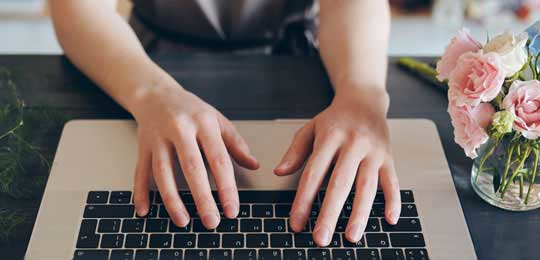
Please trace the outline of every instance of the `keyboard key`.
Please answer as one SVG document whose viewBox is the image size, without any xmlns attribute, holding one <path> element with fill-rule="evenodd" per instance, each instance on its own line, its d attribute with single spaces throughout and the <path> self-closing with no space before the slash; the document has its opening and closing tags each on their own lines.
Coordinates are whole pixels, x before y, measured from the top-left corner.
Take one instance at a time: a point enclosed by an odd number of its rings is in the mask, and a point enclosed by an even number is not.
<svg viewBox="0 0 540 260">
<path fill-rule="evenodd" d="M 88 193 L 87 200 L 86 204 L 102 204 L 107 203 L 108 199 L 109 193 L 108 191 L 91 191 Z"/>
<path fill-rule="evenodd" d="M 172 239 L 172 235 L 170 234 L 151 234 L 150 237 L 150 242 L 149 247 L 152 248 L 170 248 L 172 243 L 171 241 Z"/>
<path fill-rule="evenodd" d="M 402 249 L 381 249 L 381 255 L 383 260 L 405 260 L 404 254 Z"/>
<path fill-rule="evenodd" d="M 234 259 L 251 260 L 256 260 L 257 258 L 257 254 L 256 250 L 250 249 L 238 249 L 240 250 L 235 250 L 234 255 Z"/>
<path fill-rule="evenodd" d="M 390 240 L 393 247 L 425 247 L 425 243 L 424 239 L 423 234 L 419 233 L 390 233 Z"/>
<path fill-rule="evenodd" d="M 130 191 L 114 191 L 110 193 L 110 198 L 109 202 L 113 204 L 127 204 L 131 202 L 131 198 L 132 192 Z"/>
<path fill-rule="evenodd" d="M 121 248 L 123 245 L 124 239 L 124 235 L 122 234 L 105 234 L 102 236 L 101 243 L 101 248 Z"/>
<path fill-rule="evenodd" d="M 146 234 L 127 234 L 126 236 L 125 247 L 128 248 L 145 248 L 147 245 L 148 239 L 148 235 Z"/>
<path fill-rule="evenodd" d="M 160 260 L 182 260 L 183 256 L 183 254 L 182 250 L 161 250 L 160 253 Z"/>
<path fill-rule="evenodd" d="M 100 237 L 100 235 L 96 234 L 81 234 L 83 235 L 79 235 L 78 238 L 76 247 L 79 248 L 97 248 L 99 243 Z"/>
<path fill-rule="evenodd" d="M 259 250 L 259 258 L 257 259 L 264 260 L 281 260 L 281 251 L 278 249 L 263 249 Z"/>
<path fill-rule="evenodd" d="M 374 199 L 374 203 L 383 203 L 385 202 L 384 197 L 384 193 L 380 192 L 377 192 L 375 197 Z"/>
<path fill-rule="evenodd" d="M 214 232 L 214 229 L 207 229 L 203 224 L 201 220 L 202 219 L 193 219 L 193 232 Z"/>
<path fill-rule="evenodd" d="M 124 219 L 122 223 L 122 227 L 121 229 L 123 233 L 139 233 L 143 231 L 144 223 L 144 219 Z"/>
<path fill-rule="evenodd" d="M 429 260 L 428 254 L 426 249 L 405 249 L 405 256 L 407 260 Z"/>
<path fill-rule="evenodd" d="M 134 205 L 86 205 L 84 213 L 84 218 L 129 218 L 133 217 L 134 213 Z"/>
<path fill-rule="evenodd" d="M 314 225 L 315 224 L 314 220 L 316 219 L 312 219 L 312 221 L 307 221 L 306 220 L 306 225 L 302 231 L 303 232 L 309 232 L 311 230 L 310 227 L 310 222 Z M 287 222 L 288 230 L 292 232 L 292 228 L 291 228 L 289 219 L 287 219 Z"/>
<path fill-rule="evenodd" d="M 335 232 L 345 232 L 346 227 L 349 219 L 347 218 L 341 218 L 337 220 L 336 227 Z"/>
<path fill-rule="evenodd" d="M 252 217 L 256 217 L 269 218 L 273 217 L 273 205 L 269 204 L 271 205 L 252 205 Z"/>
<path fill-rule="evenodd" d="M 216 248 L 220 246 L 220 235 L 218 234 L 199 234 L 198 237 L 198 247 L 201 248 Z"/>
<path fill-rule="evenodd" d="M 418 214 L 416 206 L 413 204 L 402 204 L 401 211 L 401 217 L 418 217 Z"/>
<path fill-rule="evenodd" d="M 404 190 L 400 192 L 401 194 L 401 199 L 402 203 L 414 203 L 414 199 L 413 194 L 411 190 Z"/>
<path fill-rule="evenodd" d="M 227 248 L 240 248 L 244 247 L 244 234 L 223 234 L 222 237 L 222 247 Z"/>
<path fill-rule="evenodd" d="M 190 231 L 191 223 L 189 223 L 184 227 L 179 227 L 175 225 L 172 221 L 170 221 L 169 228 L 169 232 L 176 233 L 185 233 Z"/>
<path fill-rule="evenodd" d="M 209 260 L 228 260 L 232 259 L 232 252 L 231 250 L 221 249 L 211 249 L 209 255 Z"/>
<path fill-rule="evenodd" d="M 136 214 L 135 214 L 137 218 L 156 218 L 158 214 L 159 209 L 158 205 L 152 204 L 149 209 L 148 214 L 147 212 L 146 216 L 139 216 Z"/>
<path fill-rule="evenodd" d="M 380 255 L 378 250 L 376 249 L 358 249 L 356 250 L 357 258 L 359 260 L 380 260 Z"/>
<path fill-rule="evenodd" d="M 278 217 L 288 217 L 290 216 L 291 206 L 293 205 L 287 204 L 276 204 L 275 207 L 275 216 Z"/>
<path fill-rule="evenodd" d="M 158 204 L 163 204 L 163 203 L 160 193 L 156 191 L 155 194 L 155 203 Z"/>
<path fill-rule="evenodd" d="M 419 219 L 415 218 L 400 218 L 397 224 L 395 225 L 391 225 L 387 223 L 384 219 L 381 220 L 382 224 L 383 231 L 388 232 L 420 232 L 421 228 Z"/>
<path fill-rule="evenodd" d="M 327 249 L 308 249 L 308 259 L 313 260 L 330 260 L 331 258 L 330 251 Z"/>
<path fill-rule="evenodd" d="M 158 250 L 137 250 L 135 260 L 158 260 Z"/>
<path fill-rule="evenodd" d="M 246 246 L 249 248 L 263 248 L 268 247 L 268 235 L 266 234 L 247 234 L 246 237 Z"/>
<path fill-rule="evenodd" d="M 174 248 L 195 248 L 196 236 L 195 234 L 175 234 L 174 237 Z"/>
<path fill-rule="evenodd" d="M 292 234 L 270 234 L 270 244 L 272 248 L 289 248 L 293 246 L 293 241 Z"/>
<path fill-rule="evenodd" d="M 236 219 L 222 219 L 219 224 L 217 228 L 216 227 L 217 232 L 238 232 L 239 227 L 238 226 L 238 220 Z"/>
<path fill-rule="evenodd" d="M 193 204 L 185 204 L 186 210 L 187 210 L 189 215 L 192 217 L 197 217 L 198 215 L 196 206 Z"/>
<path fill-rule="evenodd" d="M 366 236 L 367 246 L 370 247 L 387 247 L 389 246 L 388 237 L 386 233 L 367 233 Z"/>
<path fill-rule="evenodd" d="M 207 256 L 208 256 L 207 250 L 193 249 L 187 249 L 189 250 L 185 250 L 185 252 L 184 259 L 195 260 L 207 260 Z"/>
<path fill-rule="evenodd" d="M 264 219 L 264 232 L 286 232 L 286 223 L 285 219 Z"/>
<path fill-rule="evenodd" d="M 333 249 L 332 252 L 332 256 L 333 260 L 355 260 L 356 258 L 354 252 L 354 250 L 350 249 Z"/>
<path fill-rule="evenodd" d="M 241 204 L 239 210 L 238 218 L 243 218 L 250 217 L 251 215 L 251 208 L 249 204 Z"/>
<path fill-rule="evenodd" d="M 306 260 L 306 253 L 304 249 L 286 249 L 284 250 L 283 251 L 283 259 L 286 260 Z"/>
<path fill-rule="evenodd" d="M 146 222 L 146 226 L 145 231 L 151 233 L 166 232 L 168 225 L 169 220 L 167 219 L 147 219 Z"/>
<path fill-rule="evenodd" d="M 294 236 L 295 247 L 316 247 L 316 245 L 314 241 L 313 242 L 312 234 L 310 233 L 295 233 Z"/>
<path fill-rule="evenodd" d="M 194 202 L 194 200 L 190 191 L 180 191 L 179 194 L 183 202 L 184 203 L 188 203 L 193 204 Z"/>
<path fill-rule="evenodd" d="M 109 251 L 107 250 L 76 250 L 74 254 L 74 260 L 108 260 L 109 255 Z"/>
<path fill-rule="evenodd" d="M 312 218 L 316 218 L 318 216 L 320 209 L 318 204 L 313 204 L 311 209 L 310 212 L 310 217 Z"/>
<path fill-rule="evenodd" d="M 169 215 L 164 205 L 160 205 L 159 208 L 159 212 L 158 216 L 161 218 L 169 218 Z"/>
<path fill-rule="evenodd" d="M 262 232 L 262 223 L 261 219 L 241 219 L 240 222 L 240 231 L 243 232 Z"/>
<path fill-rule="evenodd" d="M 99 221 L 98 232 L 101 233 L 114 233 L 119 232 L 121 224 L 121 220 L 119 219 L 102 219 Z"/>
<path fill-rule="evenodd" d="M 80 226 L 79 235 L 92 235 L 96 233 L 97 220 L 95 219 L 83 219 Z"/>
<path fill-rule="evenodd" d="M 379 232 L 381 228 L 380 227 L 379 220 L 376 218 L 369 218 L 365 229 L 365 232 Z"/>
<path fill-rule="evenodd" d="M 340 235 L 338 234 L 333 234 L 332 239 L 329 245 L 327 246 L 330 247 L 341 247 L 341 242 Z"/>
<path fill-rule="evenodd" d="M 342 216 L 347 218 L 350 217 L 352 210 L 353 205 L 351 204 L 345 204 L 342 210 Z"/>
<path fill-rule="evenodd" d="M 363 236 L 358 242 L 354 243 L 348 241 L 344 233 L 342 234 L 341 234 L 344 248 L 345 247 L 357 247 L 355 248 L 362 247 L 366 247 L 365 242 L 365 240 Z"/>
<path fill-rule="evenodd" d="M 294 199 L 296 191 L 243 191 L 239 191 L 239 198 L 242 203 L 292 203 Z"/>
<path fill-rule="evenodd" d="M 372 207 L 370 214 L 370 217 L 384 217 L 384 208 L 385 204 L 373 204 Z"/>
<path fill-rule="evenodd" d="M 121 249 L 123 250 L 116 249 L 111 251 L 111 255 L 110 260 L 133 260 L 134 254 L 133 250 L 129 250 Z"/>
</svg>

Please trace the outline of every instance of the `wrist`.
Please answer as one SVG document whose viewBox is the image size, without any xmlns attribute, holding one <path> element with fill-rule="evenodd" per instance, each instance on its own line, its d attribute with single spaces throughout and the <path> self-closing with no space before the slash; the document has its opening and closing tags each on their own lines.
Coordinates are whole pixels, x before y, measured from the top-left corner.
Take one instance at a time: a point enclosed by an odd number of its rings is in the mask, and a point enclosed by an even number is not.
<svg viewBox="0 0 540 260">
<path fill-rule="evenodd" d="M 333 99 L 332 103 L 346 103 L 354 106 L 367 107 L 374 112 L 378 113 L 382 115 L 386 116 L 389 108 L 390 100 L 388 93 L 384 87 L 355 86 L 354 87 L 344 88 L 335 91 L 335 95 Z"/>
</svg>

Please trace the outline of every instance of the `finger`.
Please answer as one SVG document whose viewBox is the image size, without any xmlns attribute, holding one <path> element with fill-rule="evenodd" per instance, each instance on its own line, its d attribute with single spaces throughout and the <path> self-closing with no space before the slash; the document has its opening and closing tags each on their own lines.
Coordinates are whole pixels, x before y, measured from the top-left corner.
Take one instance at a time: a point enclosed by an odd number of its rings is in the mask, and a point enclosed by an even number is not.
<svg viewBox="0 0 540 260">
<path fill-rule="evenodd" d="M 152 157 L 152 166 L 154 178 L 167 212 L 172 220 L 177 226 L 184 227 L 189 223 L 189 215 L 179 195 L 178 190 L 174 176 L 173 167 L 173 159 L 170 144 L 162 140 L 158 140 L 153 150 Z"/>
<path fill-rule="evenodd" d="M 364 231 L 377 190 L 378 175 L 379 163 L 377 163 L 373 160 L 366 158 L 360 164 L 356 180 L 356 187 L 353 207 L 345 233 L 348 240 L 352 242 L 358 242 L 361 238 Z"/>
<path fill-rule="evenodd" d="M 331 240 L 331 234 L 334 232 L 337 221 L 354 182 L 360 161 L 365 154 L 365 146 L 353 144 L 342 149 L 337 160 L 336 165 L 333 171 L 327 186 L 326 192 L 319 216 L 318 216 L 315 228 L 313 234 L 314 241 L 320 246 L 327 246 Z"/>
<path fill-rule="evenodd" d="M 401 203 L 399 183 L 396 174 L 393 161 L 394 160 L 390 159 L 381 167 L 379 174 L 379 179 L 381 188 L 384 193 L 385 203 L 385 218 L 389 224 L 397 224 L 400 215 L 401 209 Z"/>
<path fill-rule="evenodd" d="M 291 215 L 290 224 L 293 231 L 298 232 L 302 231 L 305 226 L 307 220 L 310 213 L 311 207 L 314 200 L 333 159 L 338 147 L 338 142 L 331 138 L 320 138 L 324 140 L 316 140 L 314 146 L 314 152 L 310 157 L 300 179 L 297 191 L 291 210 Z"/>
<path fill-rule="evenodd" d="M 227 151 L 217 124 L 217 121 L 213 124 L 209 123 L 202 125 L 199 134 L 199 142 L 203 149 L 215 180 L 220 200 L 224 211 L 224 215 L 228 218 L 233 218 L 237 216 L 239 209 L 239 203 L 238 194 L 232 163 Z"/>
<path fill-rule="evenodd" d="M 221 133 L 224 143 L 231 155 L 239 165 L 253 170 L 259 168 L 259 163 L 255 157 L 251 155 L 249 147 L 243 138 L 238 132 L 234 126 L 229 120 L 224 117 L 220 117 L 220 124 L 222 133 Z"/>
<path fill-rule="evenodd" d="M 309 153 L 312 150 L 314 137 L 313 121 L 311 121 L 308 123 L 296 133 L 291 144 L 288 149 L 281 161 L 275 169 L 274 172 L 277 175 L 284 175 L 291 174 L 298 170 L 301 167 Z"/>
<path fill-rule="evenodd" d="M 146 149 L 142 143 L 143 142 L 139 142 L 138 157 L 137 163 L 135 171 L 134 182 L 134 201 L 136 209 L 137 216 L 146 216 L 148 213 L 150 205 L 149 198 L 149 179 L 151 175 L 152 171 L 152 156 L 151 151 Z"/>
<path fill-rule="evenodd" d="M 207 173 L 205 167 L 199 147 L 196 140 L 195 131 L 183 130 L 185 131 L 180 132 L 175 144 L 176 150 L 184 176 L 193 196 L 194 201 L 204 226 L 209 229 L 213 229 L 219 224 L 220 216 L 216 204 L 212 195 Z"/>
</svg>

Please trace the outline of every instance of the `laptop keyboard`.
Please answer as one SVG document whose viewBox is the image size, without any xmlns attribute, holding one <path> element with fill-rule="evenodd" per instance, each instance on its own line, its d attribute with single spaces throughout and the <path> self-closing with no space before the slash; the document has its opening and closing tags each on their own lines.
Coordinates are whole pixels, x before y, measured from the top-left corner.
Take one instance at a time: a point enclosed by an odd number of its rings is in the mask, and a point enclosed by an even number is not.
<svg viewBox="0 0 540 260">
<path fill-rule="evenodd" d="M 381 191 L 377 193 L 363 237 L 358 243 L 347 242 L 344 233 L 352 208 L 353 191 L 348 198 L 339 220 L 330 245 L 323 248 L 317 247 L 312 238 L 312 232 L 325 191 L 319 193 L 304 231 L 300 233 L 293 233 L 289 227 L 288 218 L 295 191 L 239 191 L 240 203 L 240 212 L 237 219 L 223 219 L 215 230 L 207 230 L 198 217 L 191 193 L 181 190 L 180 195 L 192 218 L 187 227 L 176 227 L 170 219 L 158 192 L 150 192 L 151 207 L 148 216 L 142 218 L 136 216 L 131 191 L 89 191 L 78 236 L 73 259 L 150 260 L 211 259 L 243 259 L 346 260 L 353 259 L 382 260 L 391 259 L 424 260 L 428 258 L 419 218 L 411 190 L 401 190 L 402 210 L 398 225 L 389 225 L 384 218 L 384 197 Z"/>
</svg>

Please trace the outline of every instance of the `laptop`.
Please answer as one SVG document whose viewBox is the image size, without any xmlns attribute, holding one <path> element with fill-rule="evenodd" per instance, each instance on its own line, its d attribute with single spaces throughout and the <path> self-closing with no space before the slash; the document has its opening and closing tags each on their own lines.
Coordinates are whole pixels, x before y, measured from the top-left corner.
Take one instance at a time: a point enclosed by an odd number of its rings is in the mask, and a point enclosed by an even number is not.
<svg viewBox="0 0 540 260">
<path fill-rule="evenodd" d="M 288 215 L 300 174 L 278 177 L 273 174 L 273 169 L 291 142 L 294 132 L 304 124 L 306 120 L 233 121 L 262 165 L 258 170 L 250 171 L 235 165 L 235 170 L 241 205 L 238 219 L 223 220 L 215 230 L 206 230 L 197 217 L 192 198 L 178 166 L 176 168 L 179 192 L 191 214 L 192 219 L 186 228 L 176 227 L 170 220 L 155 186 L 150 194 L 152 205 L 149 215 L 143 218 L 135 216 L 132 195 L 133 175 L 137 157 L 136 124 L 131 120 L 77 120 L 68 122 L 64 128 L 33 231 L 26 255 L 28 260 L 89 259 L 163 259 L 344 259 L 477 259 L 435 125 L 430 121 L 422 119 L 393 120 L 389 121 L 393 152 L 401 189 L 402 211 L 398 224 L 390 227 L 383 218 L 384 194 L 377 192 L 363 239 L 357 243 L 348 243 L 343 234 L 351 208 L 351 199 L 344 208 L 329 247 L 317 247 L 310 234 L 317 216 L 320 200 L 324 195 L 324 188 L 320 191 L 305 232 L 293 233 L 288 226 Z"/>
</svg>

